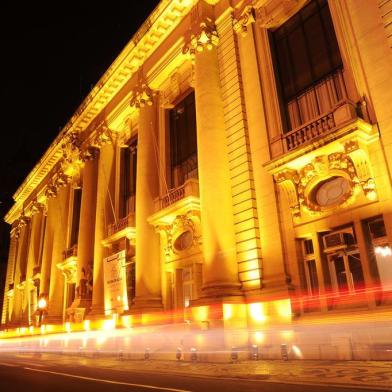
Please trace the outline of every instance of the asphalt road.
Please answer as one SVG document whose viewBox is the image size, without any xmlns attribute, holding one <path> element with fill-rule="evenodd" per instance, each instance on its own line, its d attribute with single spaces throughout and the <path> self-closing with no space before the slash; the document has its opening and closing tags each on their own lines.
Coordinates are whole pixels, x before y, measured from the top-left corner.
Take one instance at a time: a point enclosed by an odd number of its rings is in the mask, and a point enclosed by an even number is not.
<svg viewBox="0 0 392 392">
<path fill-rule="evenodd" d="M 181 376 L 172 374 L 150 373 L 131 371 L 122 371 L 86 366 L 57 364 L 53 362 L 42 362 L 38 359 L 24 359 L 8 356 L 0 356 L 0 391 L 40 392 L 51 391 L 57 392 L 70 391 L 75 392 L 80 391 L 87 392 L 91 391 L 98 392 L 105 391 L 126 392 L 139 391 L 154 391 L 181 392 L 190 391 L 195 392 L 199 391 L 204 392 L 216 391 L 233 392 L 284 392 L 288 391 L 293 392 L 332 392 L 341 391 L 345 392 L 354 391 L 375 392 L 370 390 L 361 389 L 304 385 L 282 384 L 259 381 L 201 377 Z"/>
</svg>

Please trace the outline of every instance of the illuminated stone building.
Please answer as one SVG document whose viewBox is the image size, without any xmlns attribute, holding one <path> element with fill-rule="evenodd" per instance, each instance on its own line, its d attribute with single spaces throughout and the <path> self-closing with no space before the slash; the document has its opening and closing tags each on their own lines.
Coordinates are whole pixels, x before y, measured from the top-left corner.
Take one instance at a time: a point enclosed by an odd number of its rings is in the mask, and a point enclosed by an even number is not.
<svg viewBox="0 0 392 392">
<path fill-rule="evenodd" d="M 187 323 L 200 332 L 221 328 L 225 346 L 261 343 L 265 332 L 273 327 L 264 355 L 275 357 L 282 341 L 309 339 L 303 351 L 304 358 L 352 357 L 349 347 L 357 345 L 356 358 L 369 355 L 377 337 L 337 333 L 313 339 L 294 334 L 299 327 L 334 320 L 389 319 L 392 311 L 392 203 L 390 166 L 392 162 L 392 65 L 391 0 L 162 0 L 78 109 L 15 194 L 15 203 L 5 218 L 12 227 L 2 323 L 8 328 L 42 324 L 77 326 L 87 319 L 93 324 L 116 314 L 116 323 Z M 233 337 L 225 331 L 243 331 Z"/>
</svg>

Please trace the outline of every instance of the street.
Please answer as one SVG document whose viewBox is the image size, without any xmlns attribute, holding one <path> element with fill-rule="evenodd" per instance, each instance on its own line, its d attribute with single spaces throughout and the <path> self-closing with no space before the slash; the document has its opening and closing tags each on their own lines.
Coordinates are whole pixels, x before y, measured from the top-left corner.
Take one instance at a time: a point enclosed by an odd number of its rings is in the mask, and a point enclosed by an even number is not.
<svg viewBox="0 0 392 392">
<path fill-rule="evenodd" d="M 170 391 L 174 392 L 199 391 L 206 392 L 210 391 L 241 392 L 261 391 L 266 392 L 301 392 L 314 391 L 316 387 L 318 392 L 357 391 L 357 388 L 346 388 L 338 386 L 303 385 L 287 384 L 257 380 L 244 380 L 232 378 L 212 377 L 190 375 L 167 374 L 156 372 L 147 372 L 143 370 L 122 370 L 94 367 L 93 364 L 83 365 L 79 363 L 57 363 L 56 359 L 42 361 L 32 355 L 24 357 L 3 354 L 0 358 L 0 384 L 1 390 L 24 391 L 34 392 L 53 391 L 59 392 L 66 391 L 92 391 L 96 392 L 105 391 Z M 363 391 L 374 392 L 374 389 L 360 389 Z"/>
</svg>

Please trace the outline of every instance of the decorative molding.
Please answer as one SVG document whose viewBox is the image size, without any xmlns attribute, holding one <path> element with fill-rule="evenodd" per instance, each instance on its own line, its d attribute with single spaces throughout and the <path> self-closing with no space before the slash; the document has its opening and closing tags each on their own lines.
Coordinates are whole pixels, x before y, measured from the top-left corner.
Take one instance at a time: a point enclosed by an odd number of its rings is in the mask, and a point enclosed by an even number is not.
<svg viewBox="0 0 392 392">
<path fill-rule="evenodd" d="M 219 42 L 219 37 L 215 25 L 211 19 L 207 18 L 202 22 L 200 24 L 197 32 L 192 33 L 190 38 L 183 48 L 182 53 L 189 56 L 194 57 L 197 52 L 202 53 L 205 49 L 210 50 L 215 46 L 218 46 Z"/>
<path fill-rule="evenodd" d="M 143 81 L 138 84 L 138 86 L 133 90 L 132 95 L 132 97 L 130 101 L 130 106 L 138 109 L 142 108 L 146 106 L 152 106 L 153 104 L 154 98 L 157 94 L 157 92 L 153 91 L 147 84 L 147 83 Z"/>
<path fill-rule="evenodd" d="M 253 7 L 248 5 L 244 8 L 242 12 L 235 16 L 233 20 L 233 27 L 237 34 L 241 34 L 243 37 L 247 35 L 248 30 L 248 26 L 254 23 L 255 23 L 255 12 L 253 8 Z"/>
<path fill-rule="evenodd" d="M 194 211 L 190 211 L 183 215 L 178 215 L 171 224 L 156 226 L 156 230 L 162 234 L 165 238 L 165 254 L 167 261 L 171 261 L 171 259 L 180 256 L 185 256 L 190 254 L 199 252 L 201 243 L 201 235 L 200 218 L 199 214 Z M 185 233 L 189 233 L 189 243 L 182 249 L 175 246 L 177 239 Z"/>
<path fill-rule="evenodd" d="M 83 162 L 84 162 L 96 159 L 98 157 L 99 153 L 99 149 L 93 146 L 89 146 L 82 148 L 80 152 L 79 153 L 79 159 Z"/>
<path fill-rule="evenodd" d="M 38 202 L 37 198 L 35 198 L 32 203 L 30 208 L 31 214 L 32 215 L 36 214 L 37 213 L 44 212 L 45 208 L 45 204 Z"/>
<path fill-rule="evenodd" d="M 256 14 L 256 21 L 260 27 L 268 29 L 278 27 L 295 14 L 308 0 L 268 0 L 266 1 L 260 0 L 255 2 Z"/>
<path fill-rule="evenodd" d="M 114 134 L 110 128 L 107 125 L 105 121 L 102 121 L 98 126 L 96 129 L 94 137 L 92 143 L 92 147 L 100 148 L 101 147 L 106 144 L 114 144 Z"/>
<path fill-rule="evenodd" d="M 300 218 L 303 211 L 309 215 L 315 215 L 346 207 L 354 202 L 355 198 L 362 190 L 364 194 L 368 199 L 374 201 L 377 197 L 376 188 L 374 179 L 371 175 L 369 159 L 365 151 L 359 147 L 359 143 L 350 141 L 345 144 L 345 152 L 337 152 L 326 155 L 321 155 L 316 157 L 309 163 L 297 170 L 284 169 L 274 175 L 275 180 L 288 197 L 288 202 L 293 218 L 296 220 Z M 320 206 L 314 199 L 314 192 L 320 184 L 336 177 L 342 177 L 348 181 L 350 189 L 339 203 L 338 205 Z"/>
</svg>

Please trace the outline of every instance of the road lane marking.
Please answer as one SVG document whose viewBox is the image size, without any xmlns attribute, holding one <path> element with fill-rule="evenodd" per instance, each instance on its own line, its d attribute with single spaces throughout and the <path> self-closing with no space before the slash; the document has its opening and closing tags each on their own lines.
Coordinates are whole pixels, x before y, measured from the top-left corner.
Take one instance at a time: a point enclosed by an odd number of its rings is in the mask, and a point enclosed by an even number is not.
<svg viewBox="0 0 392 392">
<path fill-rule="evenodd" d="M 8 363 L 0 362 L 0 366 L 13 367 L 20 367 L 17 365 Z"/>
<path fill-rule="evenodd" d="M 138 387 L 149 389 L 169 391 L 176 392 L 192 392 L 188 390 L 177 389 L 173 388 L 161 387 L 143 384 L 137 384 L 111 380 L 102 379 L 77 375 L 65 373 L 46 370 L 30 368 L 31 367 L 24 367 L 24 369 L 44 373 L 48 373 L 67 377 L 80 379 L 111 384 L 123 385 L 127 386 Z"/>
</svg>

